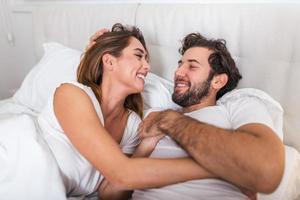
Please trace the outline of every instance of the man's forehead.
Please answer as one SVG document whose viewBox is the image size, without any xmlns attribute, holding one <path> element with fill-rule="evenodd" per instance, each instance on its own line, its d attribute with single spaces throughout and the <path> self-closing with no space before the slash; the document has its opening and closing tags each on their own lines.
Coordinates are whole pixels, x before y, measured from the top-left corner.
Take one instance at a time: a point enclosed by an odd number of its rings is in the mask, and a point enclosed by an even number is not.
<svg viewBox="0 0 300 200">
<path fill-rule="evenodd" d="M 187 49 L 183 55 L 183 57 L 188 57 L 190 59 L 194 59 L 206 57 L 210 57 L 209 56 L 213 51 L 207 48 L 203 47 L 193 47 L 188 49 Z"/>
<path fill-rule="evenodd" d="M 208 60 L 208 59 L 210 55 L 213 51 L 207 48 L 203 47 L 193 47 L 186 50 L 181 59 L 182 61 L 195 60 L 199 61 L 204 60 L 202 59 Z"/>
</svg>

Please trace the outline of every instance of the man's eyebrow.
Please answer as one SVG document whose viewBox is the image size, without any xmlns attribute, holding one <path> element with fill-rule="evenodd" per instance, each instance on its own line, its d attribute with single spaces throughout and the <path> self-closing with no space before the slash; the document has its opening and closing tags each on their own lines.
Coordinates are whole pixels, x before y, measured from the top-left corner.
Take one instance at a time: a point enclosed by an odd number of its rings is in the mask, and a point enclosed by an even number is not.
<svg viewBox="0 0 300 200">
<path fill-rule="evenodd" d="M 200 62 L 195 59 L 188 59 L 188 62 L 197 62 L 195 63 L 200 64 Z"/>
<path fill-rule="evenodd" d="M 186 61 L 191 62 L 197 62 L 195 63 L 200 64 L 200 62 L 195 59 L 189 59 Z M 179 59 L 178 64 L 182 64 L 182 62 L 184 61 L 180 60 Z"/>
</svg>

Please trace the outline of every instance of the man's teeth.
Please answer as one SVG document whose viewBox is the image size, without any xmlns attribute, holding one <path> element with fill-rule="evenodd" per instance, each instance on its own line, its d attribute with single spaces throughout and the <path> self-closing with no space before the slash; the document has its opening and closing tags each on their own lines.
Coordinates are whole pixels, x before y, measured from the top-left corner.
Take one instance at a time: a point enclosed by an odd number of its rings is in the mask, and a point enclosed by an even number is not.
<svg viewBox="0 0 300 200">
<path fill-rule="evenodd" d="M 188 84 L 179 83 L 175 85 L 177 86 L 175 87 L 186 87 L 187 85 Z"/>
<path fill-rule="evenodd" d="M 137 74 L 137 77 L 143 79 L 144 80 L 145 79 L 145 75 L 141 74 Z"/>
</svg>

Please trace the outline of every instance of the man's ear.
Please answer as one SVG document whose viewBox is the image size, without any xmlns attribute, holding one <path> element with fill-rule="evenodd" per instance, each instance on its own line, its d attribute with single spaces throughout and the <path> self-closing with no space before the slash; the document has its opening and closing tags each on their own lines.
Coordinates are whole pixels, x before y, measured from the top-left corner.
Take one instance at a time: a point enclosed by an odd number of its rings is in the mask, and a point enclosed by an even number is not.
<svg viewBox="0 0 300 200">
<path fill-rule="evenodd" d="M 115 58 L 115 57 L 107 53 L 103 55 L 102 58 L 103 67 L 111 71 L 112 69 L 113 71 L 114 64 L 116 59 Z"/>
<path fill-rule="evenodd" d="M 215 75 L 211 83 L 212 87 L 217 90 L 219 90 L 225 86 L 228 81 L 228 77 L 227 74 L 223 73 L 221 74 L 219 74 Z"/>
</svg>

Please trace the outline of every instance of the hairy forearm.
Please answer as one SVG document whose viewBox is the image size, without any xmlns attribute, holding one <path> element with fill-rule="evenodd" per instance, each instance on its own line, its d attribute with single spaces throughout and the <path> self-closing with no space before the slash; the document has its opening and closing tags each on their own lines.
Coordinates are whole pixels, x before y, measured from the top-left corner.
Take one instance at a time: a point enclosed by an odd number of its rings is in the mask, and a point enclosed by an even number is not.
<svg viewBox="0 0 300 200">
<path fill-rule="evenodd" d="M 202 123 L 196 120 L 174 112 L 168 122 L 167 118 L 160 126 L 161 131 L 167 133 L 183 147 L 201 166 L 215 174 L 221 178 L 240 186 L 256 191 L 265 192 L 270 192 L 276 188 L 280 181 L 283 169 L 283 151 L 281 142 L 273 137 L 268 137 L 268 130 L 263 135 L 258 135 L 253 132 L 245 132 L 241 130 L 233 131 L 222 129 Z"/>
</svg>

